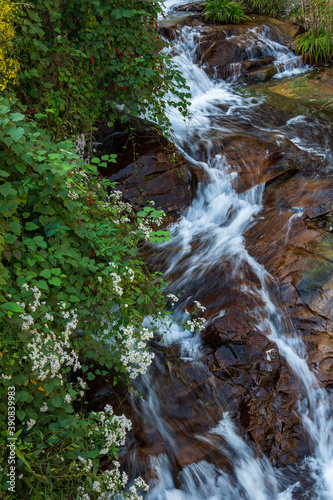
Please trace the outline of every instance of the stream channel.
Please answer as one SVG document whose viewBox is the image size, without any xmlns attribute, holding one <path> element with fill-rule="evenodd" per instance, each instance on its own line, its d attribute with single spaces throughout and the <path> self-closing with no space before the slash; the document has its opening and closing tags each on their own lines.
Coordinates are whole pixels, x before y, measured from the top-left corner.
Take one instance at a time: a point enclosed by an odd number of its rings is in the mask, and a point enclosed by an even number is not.
<svg viewBox="0 0 333 500">
<path fill-rule="evenodd" d="M 182 291 L 181 299 L 175 306 L 175 316 L 178 320 L 196 299 L 205 306 L 206 328 L 201 334 L 194 334 L 175 325 L 164 332 L 164 345 L 155 344 L 156 356 L 149 375 L 136 382 L 136 390 L 143 396 L 132 400 L 132 417 L 136 431 L 125 453 L 127 466 L 132 474 L 142 474 L 151 484 L 145 500 L 254 500 L 333 500 L 332 325 L 332 268 L 333 244 L 328 225 L 317 223 L 332 210 L 332 165 L 331 121 L 299 104 L 286 108 L 281 90 L 273 107 L 269 97 L 270 86 L 303 78 L 311 71 L 287 46 L 272 36 L 272 28 L 262 23 L 246 29 L 247 69 L 258 57 L 271 63 L 274 71 L 269 83 L 243 86 L 242 74 L 244 63 L 232 63 L 222 76 L 199 61 L 198 46 L 210 27 L 182 22 L 172 33 L 172 54 L 191 90 L 191 118 L 185 121 L 175 109 L 169 109 L 179 150 L 197 172 L 198 183 L 194 199 L 179 221 L 171 226 L 171 240 L 156 249 L 150 263 L 162 267 L 171 294 Z M 165 0 L 166 23 L 180 15 L 173 9 L 189 1 Z M 225 38 L 229 42 L 240 34 L 229 32 Z"/>
</svg>

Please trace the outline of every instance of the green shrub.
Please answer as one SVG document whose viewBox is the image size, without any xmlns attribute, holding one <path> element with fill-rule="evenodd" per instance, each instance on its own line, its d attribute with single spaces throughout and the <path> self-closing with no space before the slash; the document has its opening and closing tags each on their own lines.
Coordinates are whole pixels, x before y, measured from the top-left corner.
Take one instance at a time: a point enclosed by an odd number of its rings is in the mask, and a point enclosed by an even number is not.
<svg viewBox="0 0 333 500">
<path fill-rule="evenodd" d="M 78 2 L 63 0 L 44 0 L 25 4 L 16 0 L 22 7 L 22 12 L 16 31 L 15 44 L 21 69 L 17 87 L 18 94 L 22 102 L 27 105 L 29 114 L 46 113 L 41 125 L 52 132 L 52 136 L 58 139 L 83 132 L 89 136 L 98 119 L 106 117 L 111 125 L 119 118 L 126 122 L 128 115 L 148 114 L 165 131 L 172 125 L 164 112 L 171 101 L 185 114 L 188 91 L 185 80 L 172 61 L 161 49 L 168 44 L 162 41 L 157 30 L 157 17 L 162 8 L 159 0 L 101 0 L 97 1 L 85 0 Z M 176 99 L 171 98 L 169 91 L 175 95 Z"/>
<path fill-rule="evenodd" d="M 205 6 L 204 14 L 206 19 L 213 22 L 238 24 L 244 21 L 249 18 L 248 17 L 245 12 L 245 10 L 241 2 L 239 2 L 232 0 L 207 0 Z"/>
<path fill-rule="evenodd" d="M 162 213 L 149 205 L 136 215 L 128 204 L 123 203 L 113 184 L 98 175 L 97 167 L 115 159 L 111 156 L 93 160 L 91 165 L 84 164 L 69 141 L 55 143 L 35 122 L 26 120 L 23 107 L 12 98 L 0 95 L 0 409 L 0 481 L 3 498 L 28 498 L 34 500 L 45 498 L 74 500 L 88 493 L 92 499 L 106 498 L 106 490 L 122 491 L 124 485 L 116 461 L 111 473 L 98 473 L 100 459 L 105 456 L 111 461 L 117 458 L 117 447 L 122 444 L 130 423 L 122 416 L 112 415 L 112 409 L 84 416 L 87 381 L 95 379 L 96 374 L 109 377 L 108 383 L 116 383 L 119 377 L 133 377 L 147 369 L 152 357 L 145 344 L 153 334 L 141 326 L 145 316 L 162 317 L 166 302 L 163 296 L 163 283 L 159 275 L 149 273 L 138 251 L 140 240 L 162 241 L 169 236 L 165 231 L 152 229 L 161 219 Z M 13 497 L 8 480 L 9 454 L 8 439 L 16 437 L 16 489 Z M 16 421 L 12 430 L 8 417 L 14 403 L 16 408 Z M 139 479 L 137 485 L 145 486 Z"/>
<path fill-rule="evenodd" d="M 323 29 L 315 31 L 311 29 L 310 30 L 298 36 L 296 40 L 298 44 L 297 52 L 301 53 L 304 61 L 310 63 L 325 63 L 332 61 L 333 51 L 333 33 L 329 31 Z"/>
<path fill-rule="evenodd" d="M 283 12 L 287 5 L 287 0 L 248 0 L 248 3 L 254 12 L 258 12 L 269 16 L 274 17 L 278 15 Z"/>
</svg>

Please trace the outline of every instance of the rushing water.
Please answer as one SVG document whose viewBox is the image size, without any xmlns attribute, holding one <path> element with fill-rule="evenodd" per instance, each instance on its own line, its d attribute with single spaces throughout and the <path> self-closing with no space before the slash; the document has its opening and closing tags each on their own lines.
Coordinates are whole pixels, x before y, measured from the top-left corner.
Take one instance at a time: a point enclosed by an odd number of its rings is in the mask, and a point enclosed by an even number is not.
<svg viewBox="0 0 333 500">
<path fill-rule="evenodd" d="M 185 289 L 189 295 L 194 296 L 195 283 L 213 266 L 223 261 L 232 263 L 233 272 L 241 277 L 245 269 L 250 268 L 259 280 L 256 290 L 243 288 L 245 292 L 255 293 L 261 297 L 264 307 L 257 311 L 257 328 L 267 334 L 303 385 L 305 395 L 300 400 L 298 410 L 313 446 L 314 454 L 294 468 L 293 472 L 275 469 L 265 457 L 258 457 L 228 413 L 221 412 L 221 422 L 207 434 L 195 436 L 199 440 L 215 444 L 216 452 L 225 456 L 233 462 L 233 472 L 225 472 L 204 461 L 184 467 L 176 485 L 170 458 L 163 454 L 150 460 L 156 476 L 146 500 L 290 500 L 298 498 L 325 500 L 333 500 L 333 418 L 329 395 L 320 385 L 306 363 L 306 349 L 301 339 L 290 333 L 293 326 L 287 323 L 267 284 L 270 278 L 267 272 L 247 251 L 244 244 L 244 233 L 253 219 L 262 209 L 263 184 L 253 188 L 242 194 L 237 194 L 231 184 L 236 175 L 231 173 L 222 154 L 215 154 L 212 137 L 251 128 L 253 135 L 261 136 L 265 121 L 270 130 L 290 137 L 293 142 L 308 151 L 313 150 L 313 139 L 322 131 L 314 118 L 308 124 L 307 135 L 294 125 L 304 122 L 304 115 L 288 118 L 285 122 L 267 115 L 261 106 L 262 101 L 236 92 L 231 83 L 211 79 L 195 62 L 195 49 L 199 34 L 197 30 L 184 27 L 175 41 L 177 55 L 175 59 L 191 89 L 191 118 L 185 122 L 174 108 L 170 112 L 179 148 L 191 163 L 204 171 L 208 182 L 199 184 L 196 197 L 178 224 L 171 228 L 172 240 L 164 245 L 166 254 L 169 248 L 177 250 L 168 253 L 166 275 L 174 277 L 170 290 Z M 173 431 L 164 420 L 162 406 L 149 380 L 141 380 L 140 390 L 143 395 L 138 410 L 144 418 L 152 422 L 171 450 L 177 445 Z M 261 32 L 260 41 L 265 47 L 267 55 L 275 54 L 275 63 L 279 68 L 278 79 L 307 70 L 290 50 L 265 38 L 265 34 Z M 200 339 L 174 326 L 169 341 L 180 343 L 184 356 L 196 363 L 200 354 Z M 167 13 L 176 5 L 188 3 L 188 0 L 166 0 L 165 5 Z M 324 140 L 316 154 L 329 159 L 329 151 Z M 286 228 L 286 235 L 301 213 L 296 209 Z M 306 496 L 300 496 L 300 486 L 307 481 L 312 485 Z M 156 364 L 155 370 L 164 370 Z"/>
</svg>

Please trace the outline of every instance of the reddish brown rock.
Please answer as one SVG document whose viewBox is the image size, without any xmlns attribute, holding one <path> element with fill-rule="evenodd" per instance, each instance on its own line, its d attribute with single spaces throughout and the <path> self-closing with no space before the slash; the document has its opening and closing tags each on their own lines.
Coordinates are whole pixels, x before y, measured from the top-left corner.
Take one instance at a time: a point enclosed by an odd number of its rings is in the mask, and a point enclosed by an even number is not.
<svg viewBox="0 0 333 500">
<path fill-rule="evenodd" d="M 251 136 L 232 136 L 226 141 L 224 149 L 222 151 L 227 163 L 230 167 L 230 172 L 235 172 L 239 175 L 233 182 L 233 186 L 238 193 L 244 192 L 258 184 L 269 181 L 287 172 L 293 173 L 297 171 L 297 166 L 283 155 L 279 147 L 275 144 L 267 142 Z"/>
</svg>

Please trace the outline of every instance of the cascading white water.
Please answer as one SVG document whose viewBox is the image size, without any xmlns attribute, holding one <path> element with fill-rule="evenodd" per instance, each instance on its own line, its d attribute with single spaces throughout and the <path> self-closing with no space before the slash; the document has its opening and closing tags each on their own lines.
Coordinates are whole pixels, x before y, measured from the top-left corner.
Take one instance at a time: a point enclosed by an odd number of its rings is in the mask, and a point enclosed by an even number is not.
<svg viewBox="0 0 333 500">
<path fill-rule="evenodd" d="M 274 56 L 274 64 L 277 70 L 276 75 L 272 78 L 279 79 L 290 76 L 294 76 L 307 71 L 309 67 L 303 64 L 301 56 L 296 56 L 293 52 L 283 45 L 270 39 L 267 35 L 267 30 L 264 30 L 261 34 L 256 27 L 248 31 L 256 36 L 256 42 L 261 49 L 262 53 L 265 57 Z"/>
<path fill-rule="evenodd" d="M 314 455 L 303 462 L 315 484 L 315 492 L 311 498 L 321 500 L 333 500 L 333 418 L 329 395 L 319 384 L 307 365 L 305 346 L 300 338 L 284 334 L 285 322 L 281 311 L 270 295 L 267 285 L 268 273 L 245 249 L 243 235 L 254 215 L 260 213 L 263 187 L 257 186 L 240 195 L 233 189 L 231 182 L 235 175 L 231 173 L 222 155 L 212 153 L 211 133 L 236 131 L 239 117 L 244 121 L 249 119 L 249 110 L 253 110 L 260 105 L 260 101 L 237 94 L 230 84 L 210 80 L 204 71 L 194 63 L 195 41 L 198 35 L 195 30 L 184 28 L 175 43 L 178 55 L 174 58 L 191 88 L 192 96 L 190 112 L 193 117 L 185 123 L 176 110 L 169 109 L 179 147 L 188 159 L 204 171 L 208 182 L 200 184 L 195 200 L 176 226 L 171 228 L 172 241 L 163 246 L 181 249 L 169 258 L 166 274 L 174 273 L 179 277 L 174 285 L 175 289 L 186 285 L 188 281 L 205 274 L 210 266 L 222 259 L 232 260 L 235 272 L 241 272 L 244 265 L 250 266 L 258 278 L 260 283 L 255 292 L 261 296 L 264 304 L 263 311 L 258 310 L 258 328 L 268 334 L 303 385 L 306 397 L 299 401 L 299 412 L 314 447 Z M 219 426 L 211 430 L 210 434 L 221 438 L 221 451 L 234 461 L 234 469 L 232 474 L 221 471 L 205 461 L 185 467 L 178 478 L 182 486 L 176 488 L 171 472 L 171 465 L 165 454 L 151 460 L 157 476 L 147 500 L 292 500 L 299 485 L 296 475 L 291 482 L 285 478 L 282 471 L 276 471 L 266 458 L 257 458 L 250 445 L 242 437 L 228 415 L 224 414 Z M 158 398 L 152 394 L 150 384 L 146 383 L 143 389 L 145 402 L 141 406 L 141 410 L 148 415 L 154 414 L 158 430 L 172 446 L 172 433 L 164 421 Z M 178 327 L 171 341 L 184 342 L 185 349 L 191 357 L 196 355 L 190 350 L 188 333 L 184 336 Z M 195 140 L 200 136 L 200 147 L 206 150 L 207 161 L 198 160 L 198 147 Z M 284 50 L 279 62 L 285 64 L 293 59 L 292 51 Z M 167 9 L 189 1 L 167 0 L 165 4 Z M 273 41 L 268 44 L 263 36 L 262 43 L 266 43 L 268 52 L 277 49 Z M 226 123 L 225 128 L 216 125 L 216 116 Z M 289 226 L 300 215 L 295 208 L 295 214 L 289 219 Z M 211 439 L 206 435 L 196 437 L 204 441 Z M 283 75 L 290 70 L 285 67 Z"/>
</svg>

